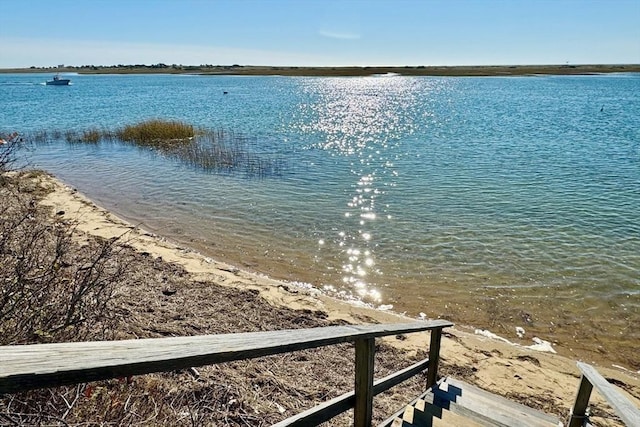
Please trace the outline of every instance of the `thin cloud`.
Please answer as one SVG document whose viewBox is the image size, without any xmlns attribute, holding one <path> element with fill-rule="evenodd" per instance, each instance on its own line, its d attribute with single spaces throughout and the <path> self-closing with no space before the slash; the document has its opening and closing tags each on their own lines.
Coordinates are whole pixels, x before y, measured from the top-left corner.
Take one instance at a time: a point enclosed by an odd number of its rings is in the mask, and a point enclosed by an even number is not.
<svg viewBox="0 0 640 427">
<path fill-rule="evenodd" d="M 336 32 L 324 30 L 320 30 L 319 33 L 322 36 L 329 38 L 345 40 L 356 40 L 361 38 L 361 34 L 352 33 L 340 32 Z"/>
</svg>

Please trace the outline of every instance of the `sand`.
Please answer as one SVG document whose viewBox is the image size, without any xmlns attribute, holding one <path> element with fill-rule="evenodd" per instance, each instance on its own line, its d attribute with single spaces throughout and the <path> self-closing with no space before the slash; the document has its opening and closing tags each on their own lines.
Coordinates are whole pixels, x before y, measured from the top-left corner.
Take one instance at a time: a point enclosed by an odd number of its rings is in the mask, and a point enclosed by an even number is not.
<svg viewBox="0 0 640 427">
<path fill-rule="evenodd" d="M 330 319 L 340 319 L 355 323 L 390 323 L 415 321 L 392 312 L 376 310 L 331 298 L 316 291 L 248 272 L 205 256 L 187 247 L 180 245 L 136 227 L 93 203 L 77 191 L 52 177 L 42 174 L 46 186 L 53 190 L 41 201 L 55 212 L 64 212 L 65 217 L 77 220 L 79 231 L 107 238 L 128 234 L 127 241 L 135 249 L 183 266 L 194 278 L 226 286 L 257 290 L 269 303 L 296 309 L 322 310 L 328 314 Z M 567 414 L 574 398 L 579 381 L 579 373 L 574 360 L 555 354 L 509 344 L 499 339 L 479 335 L 461 324 L 447 330 L 442 343 L 441 356 L 443 365 L 465 366 L 455 376 L 489 391 L 498 393 L 546 411 Z M 640 407 L 640 374 L 609 365 L 596 366 L 600 373 L 617 384 L 622 392 Z M 595 407 L 593 420 L 599 425 L 621 425 L 611 418 L 612 411 L 594 390 L 592 401 Z M 425 349 L 428 345 L 425 334 L 412 334 L 405 340 L 389 339 L 388 344 L 412 350 Z"/>
</svg>

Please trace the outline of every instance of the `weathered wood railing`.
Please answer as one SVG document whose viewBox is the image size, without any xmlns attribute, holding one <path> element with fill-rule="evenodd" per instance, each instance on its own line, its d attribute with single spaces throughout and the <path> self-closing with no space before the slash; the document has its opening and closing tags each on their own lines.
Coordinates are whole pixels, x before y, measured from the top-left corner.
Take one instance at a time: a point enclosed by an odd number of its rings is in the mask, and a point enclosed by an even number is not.
<svg viewBox="0 0 640 427">
<path fill-rule="evenodd" d="M 568 423 L 568 427 L 584 427 L 586 418 L 586 412 L 591 393 L 594 386 L 610 405 L 626 425 L 630 427 L 640 427 L 640 411 L 623 395 L 615 389 L 615 387 L 599 374 L 597 370 L 590 365 L 581 362 L 577 362 L 578 367 L 582 373 L 581 380 L 573 408 L 570 415 Z"/>
<path fill-rule="evenodd" d="M 38 388 L 51 387 L 174 370 L 238 360 L 249 359 L 347 342 L 355 342 L 355 390 L 281 422 L 277 426 L 301 426 L 318 425 L 353 407 L 355 426 L 370 426 L 372 419 L 373 397 L 386 390 L 427 369 L 427 388 L 436 383 L 442 329 L 454 325 L 446 320 L 404 324 L 358 325 L 246 333 L 132 340 L 45 344 L 0 347 L 0 393 L 13 393 Z M 375 338 L 422 331 L 431 331 L 429 358 L 375 382 L 373 376 L 374 368 Z"/>
</svg>

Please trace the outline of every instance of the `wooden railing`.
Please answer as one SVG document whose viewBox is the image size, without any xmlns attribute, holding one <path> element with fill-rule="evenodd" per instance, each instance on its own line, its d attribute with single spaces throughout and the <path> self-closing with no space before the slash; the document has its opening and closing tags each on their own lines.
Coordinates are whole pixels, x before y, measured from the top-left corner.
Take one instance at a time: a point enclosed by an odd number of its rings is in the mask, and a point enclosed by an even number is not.
<svg viewBox="0 0 640 427">
<path fill-rule="evenodd" d="M 610 405 L 626 425 L 630 427 L 640 427 L 640 411 L 623 395 L 590 365 L 581 362 L 577 362 L 578 367 L 582 373 L 581 380 L 573 408 L 570 415 L 568 423 L 568 427 L 581 427 L 585 426 L 587 417 L 586 412 L 591 393 L 594 386 Z"/>
<path fill-rule="evenodd" d="M 238 360 L 249 359 L 347 342 L 355 342 L 355 387 L 352 391 L 279 423 L 278 426 L 301 426 L 318 425 L 349 409 L 354 408 L 354 426 L 371 426 L 374 396 L 427 369 L 427 388 L 436 383 L 442 329 L 454 325 L 446 320 L 403 324 L 335 326 L 318 328 L 230 334 L 114 341 L 44 344 L 0 347 L 0 393 L 14 393 L 38 388 L 51 387 L 174 370 Z M 374 382 L 373 374 L 374 370 L 375 338 L 422 331 L 431 331 L 429 357 L 407 368 Z"/>
</svg>

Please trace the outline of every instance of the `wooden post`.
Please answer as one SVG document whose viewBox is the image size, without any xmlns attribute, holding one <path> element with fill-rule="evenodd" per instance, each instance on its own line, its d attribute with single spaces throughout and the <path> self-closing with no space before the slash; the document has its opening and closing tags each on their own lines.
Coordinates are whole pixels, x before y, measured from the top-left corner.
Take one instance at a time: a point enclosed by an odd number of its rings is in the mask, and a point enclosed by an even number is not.
<svg viewBox="0 0 640 427">
<path fill-rule="evenodd" d="M 588 378 L 584 375 L 582 375 L 580 384 L 572 411 L 569 418 L 568 427 L 581 427 L 585 425 L 584 423 L 588 404 L 593 387 Z"/>
<path fill-rule="evenodd" d="M 437 373 L 439 361 L 439 353 L 441 342 L 442 328 L 438 328 L 431 331 L 429 353 L 429 362 L 427 370 L 427 381 L 426 386 L 428 390 L 430 388 L 437 383 Z"/>
<path fill-rule="evenodd" d="M 373 384 L 375 351 L 375 338 L 367 338 L 365 339 L 359 339 L 355 341 L 356 360 L 355 361 L 355 395 L 354 418 L 354 427 L 371 427 L 373 411 Z"/>
<path fill-rule="evenodd" d="M 622 421 L 626 426 L 640 426 L 640 410 L 627 398 L 623 395 L 611 384 L 592 366 L 582 362 L 577 362 L 578 367 L 582 373 L 583 377 L 572 413 L 575 418 L 581 417 L 584 418 L 591 388 L 595 388 L 613 409 L 615 413 Z M 585 381 L 589 383 L 585 385 Z"/>
</svg>

